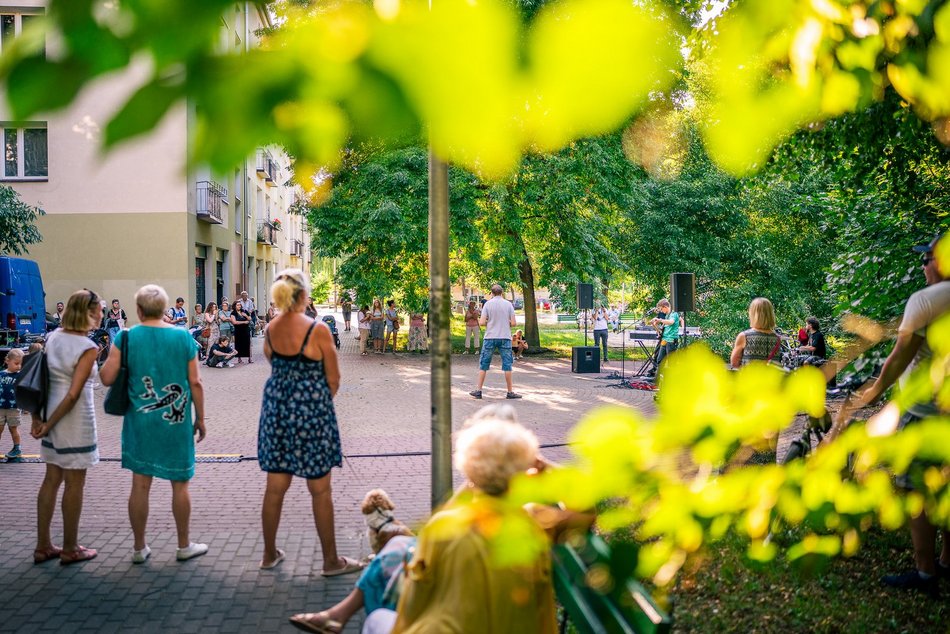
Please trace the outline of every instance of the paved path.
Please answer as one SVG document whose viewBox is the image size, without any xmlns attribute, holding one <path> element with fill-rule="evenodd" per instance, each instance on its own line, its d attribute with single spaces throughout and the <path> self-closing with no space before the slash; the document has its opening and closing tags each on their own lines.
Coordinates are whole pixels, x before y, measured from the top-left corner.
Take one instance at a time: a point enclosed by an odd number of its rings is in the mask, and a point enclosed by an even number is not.
<svg viewBox="0 0 950 634">
<path fill-rule="evenodd" d="M 286 500 L 278 541 L 289 556 L 275 572 L 257 569 L 262 552 L 259 515 L 264 479 L 255 461 L 257 424 L 262 388 L 270 368 L 260 355 L 261 339 L 255 339 L 256 364 L 231 369 L 203 370 L 207 399 L 208 437 L 198 448 L 200 454 L 238 454 L 241 461 L 198 463 L 193 487 L 192 537 L 210 544 L 209 555 L 182 564 L 174 560 L 175 535 L 168 486 L 158 480 L 153 487 L 149 531 L 152 559 L 141 567 L 130 564 L 132 539 L 125 508 L 131 476 L 119 467 L 121 419 L 102 413 L 103 389 L 96 390 L 102 463 L 89 471 L 80 530 L 81 543 L 100 550 L 97 560 L 64 568 L 53 562 L 34 567 L 30 558 L 35 542 L 35 497 L 44 473 L 43 464 L 0 464 L 0 627 L 0 632 L 103 632 L 294 631 L 285 618 L 293 612 L 323 608 L 345 597 L 356 577 L 327 580 L 320 577 L 321 563 L 306 486 L 295 482 Z M 398 516 L 412 525 L 425 521 L 429 500 L 429 356 L 403 354 L 360 357 L 351 333 L 342 333 L 342 386 L 336 401 L 346 461 L 333 475 L 338 539 L 341 553 L 358 557 L 369 553 L 359 504 L 366 490 L 382 486 L 395 498 Z M 652 393 L 610 388 L 598 375 L 572 375 L 568 360 L 526 361 L 515 366 L 516 389 L 526 397 L 514 403 L 523 423 L 535 430 L 542 444 L 562 445 L 570 428 L 591 406 L 620 403 L 652 411 Z M 487 380 L 483 402 L 469 398 L 476 370 L 476 358 L 456 355 L 453 359 L 453 420 L 455 427 L 484 404 L 504 401 L 505 386 L 497 364 Z M 38 443 L 25 435 L 24 454 L 38 454 Z M 545 450 L 554 460 L 567 457 L 563 446 Z M 61 518 L 57 512 L 53 524 L 55 540 L 61 539 Z M 4 434 L 0 447 L 7 449 L 10 437 Z M 346 631 L 358 632 L 357 620 Z"/>
</svg>

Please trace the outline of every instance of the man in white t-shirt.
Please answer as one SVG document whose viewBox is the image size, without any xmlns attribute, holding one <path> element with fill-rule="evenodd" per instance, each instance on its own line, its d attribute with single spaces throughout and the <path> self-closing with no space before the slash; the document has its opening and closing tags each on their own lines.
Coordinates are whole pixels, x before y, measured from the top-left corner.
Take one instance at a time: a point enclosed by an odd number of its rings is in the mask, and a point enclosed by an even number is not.
<svg viewBox="0 0 950 634">
<path fill-rule="evenodd" d="M 486 302 L 482 308 L 479 324 L 485 327 L 480 360 L 477 388 L 469 394 L 477 399 L 482 399 L 482 389 L 495 349 L 499 350 L 502 362 L 502 369 L 504 373 L 507 386 L 507 399 L 519 399 L 523 397 L 513 391 L 512 376 L 513 355 L 511 341 L 511 328 L 517 324 L 513 305 L 502 297 L 502 287 L 496 284 L 491 287 L 492 298 Z"/>
<path fill-rule="evenodd" d="M 927 327 L 950 310 L 950 279 L 941 273 L 933 252 L 941 237 L 939 236 L 927 244 L 914 247 L 914 251 L 922 253 L 922 266 L 928 287 L 911 295 L 905 307 L 894 348 L 886 360 L 879 377 L 851 406 L 840 408 L 833 435 L 844 425 L 851 412 L 874 402 L 899 379 L 903 380 L 920 364 L 930 359 L 932 353 L 926 339 Z M 950 577 L 950 532 L 943 530 L 943 545 L 940 557 L 936 557 L 936 541 L 938 530 L 928 519 L 924 511 L 910 520 L 911 535 L 914 548 L 916 568 L 900 575 L 885 575 L 881 580 L 886 586 L 919 590 L 932 596 L 938 595 L 938 577 Z M 899 428 L 913 424 L 925 417 L 938 414 L 939 410 L 933 401 L 913 404 L 900 419 Z M 897 478 L 898 487 L 913 489 L 912 479 L 905 474 Z"/>
</svg>

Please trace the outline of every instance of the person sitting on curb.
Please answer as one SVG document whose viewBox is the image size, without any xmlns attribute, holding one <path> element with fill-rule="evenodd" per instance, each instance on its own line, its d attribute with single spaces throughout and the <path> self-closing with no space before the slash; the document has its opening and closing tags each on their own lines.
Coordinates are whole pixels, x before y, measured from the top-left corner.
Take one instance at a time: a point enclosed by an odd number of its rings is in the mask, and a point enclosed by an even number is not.
<svg viewBox="0 0 950 634">
<path fill-rule="evenodd" d="M 228 337 L 222 335 L 215 344 L 211 347 L 207 363 L 208 367 L 235 367 L 233 359 L 237 354 L 236 350 L 230 344 Z"/>
<path fill-rule="evenodd" d="M 512 338 L 512 349 L 516 359 L 521 360 L 524 352 L 528 350 L 529 345 L 525 342 L 523 332 L 519 328 Z"/>
</svg>

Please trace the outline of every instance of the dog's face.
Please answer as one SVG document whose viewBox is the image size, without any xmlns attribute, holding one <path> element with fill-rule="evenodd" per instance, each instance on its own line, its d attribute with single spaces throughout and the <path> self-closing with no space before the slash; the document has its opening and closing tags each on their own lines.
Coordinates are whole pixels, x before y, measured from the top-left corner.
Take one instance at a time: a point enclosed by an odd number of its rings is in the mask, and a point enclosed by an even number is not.
<svg viewBox="0 0 950 634">
<path fill-rule="evenodd" d="M 385 511 L 395 509 L 395 505 L 389 497 L 387 493 L 381 489 L 373 489 L 366 494 L 361 506 L 362 513 L 365 515 L 371 514 L 375 510 Z"/>
</svg>

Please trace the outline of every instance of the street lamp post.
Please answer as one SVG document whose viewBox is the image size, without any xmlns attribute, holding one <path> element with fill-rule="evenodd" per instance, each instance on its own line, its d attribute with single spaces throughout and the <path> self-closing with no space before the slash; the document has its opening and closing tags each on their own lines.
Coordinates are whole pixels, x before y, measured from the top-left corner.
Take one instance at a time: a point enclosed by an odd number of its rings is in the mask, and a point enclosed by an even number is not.
<svg viewBox="0 0 950 634">
<path fill-rule="evenodd" d="M 429 159 L 429 269 L 430 276 L 429 323 L 431 341 L 431 446 L 431 504 L 433 511 L 448 499 L 452 490 L 451 454 L 451 331 L 449 265 L 449 228 L 448 165 L 440 160 L 430 148 Z"/>
</svg>

